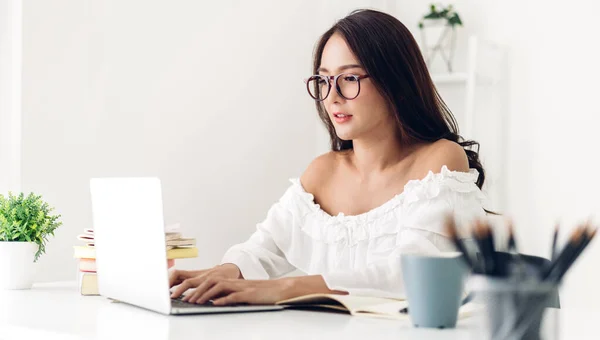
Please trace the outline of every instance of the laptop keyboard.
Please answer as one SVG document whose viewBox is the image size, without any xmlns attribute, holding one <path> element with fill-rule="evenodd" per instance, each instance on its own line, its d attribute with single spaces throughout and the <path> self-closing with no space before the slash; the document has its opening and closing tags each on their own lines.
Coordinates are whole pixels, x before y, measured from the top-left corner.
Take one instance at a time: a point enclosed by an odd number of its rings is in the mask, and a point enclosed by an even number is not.
<svg viewBox="0 0 600 340">
<path fill-rule="evenodd" d="M 172 307 L 179 308 L 206 307 L 210 307 L 215 306 L 210 301 L 204 304 L 199 304 L 186 302 L 179 299 L 171 299 L 171 303 Z"/>
<path fill-rule="evenodd" d="M 177 308 L 182 308 L 213 307 L 224 307 L 222 306 L 217 306 L 213 305 L 212 300 L 209 301 L 203 304 L 190 303 L 182 300 L 184 296 L 183 295 L 175 299 L 171 299 L 171 303 L 172 307 Z M 232 307 L 239 306 L 241 305 L 229 305 L 226 307 Z"/>
<path fill-rule="evenodd" d="M 183 301 L 181 300 L 185 297 L 184 295 L 180 295 L 179 297 L 171 299 L 171 303 L 172 307 L 181 308 L 201 307 L 214 306 L 212 303 L 212 299 L 204 304 L 188 303 L 190 302 Z"/>
<path fill-rule="evenodd" d="M 184 296 L 181 296 L 175 299 L 171 299 L 171 304 L 172 308 L 187 308 L 210 307 L 217 307 L 221 308 L 226 307 L 247 307 L 250 305 L 246 304 L 235 304 L 223 306 L 217 306 L 212 303 L 212 299 L 204 304 L 199 304 L 186 302 L 182 300 Z M 269 306 L 273 310 L 280 309 L 276 307 L 278 306 Z M 261 306 L 265 308 L 265 305 Z M 255 306 L 259 307 L 260 305 Z"/>
</svg>

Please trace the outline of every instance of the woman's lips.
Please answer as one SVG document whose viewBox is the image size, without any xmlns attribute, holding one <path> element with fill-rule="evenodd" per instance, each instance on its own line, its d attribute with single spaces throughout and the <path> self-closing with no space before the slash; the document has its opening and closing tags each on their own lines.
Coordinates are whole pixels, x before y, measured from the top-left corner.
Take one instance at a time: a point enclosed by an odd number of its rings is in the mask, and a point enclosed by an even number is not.
<svg viewBox="0 0 600 340">
<path fill-rule="evenodd" d="M 347 122 L 351 119 L 352 115 L 347 114 L 339 112 L 333 114 L 334 118 L 337 123 L 343 123 Z"/>
</svg>

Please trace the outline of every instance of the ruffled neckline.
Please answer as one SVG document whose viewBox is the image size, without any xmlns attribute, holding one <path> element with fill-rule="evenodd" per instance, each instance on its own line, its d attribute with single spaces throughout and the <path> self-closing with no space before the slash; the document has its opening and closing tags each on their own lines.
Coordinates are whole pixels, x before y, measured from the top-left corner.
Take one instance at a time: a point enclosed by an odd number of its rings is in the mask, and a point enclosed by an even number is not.
<svg viewBox="0 0 600 340">
<path fill-rule="evenodd" d="M 336 215 L 332 215 L 322 209 L 320 205 L 315 202 L 314 195 L 306 191 L 299 178 L 295 178 L 289 179 L 302 199 L 310 208 L 314 212 L 318 214 L 329 224 L 334 221 L 339 222 L 364 222 L 371 221 L 384 215 L 398 207 L 399 205 L 414 202 L 424 197 L 433 197 L 437 195 L 437 192 L 431 192 L 432 187 L 439 192 L 439 186 L 433 186 L 430 184 L 443 182 L 453 178 L 453 184 L 449 184 L 456 190 L 463 192 L 469 192 L 474 190 L 473 185 L 479 191 L 480 199 L 484 199 L 483 194 L 476 185 L 474 185 L 480 173 L 475 169 L 469 169 L 469 172 L 450 171 L 445 164 L 439 173 L 434 173 L 431 169 L 424 178 L 411 180 L 406 183 L 402 191 L 394 196 L 383 204 L 363 213 L 355 215 L 347 215 L 341 212 Z"/>
</svg>

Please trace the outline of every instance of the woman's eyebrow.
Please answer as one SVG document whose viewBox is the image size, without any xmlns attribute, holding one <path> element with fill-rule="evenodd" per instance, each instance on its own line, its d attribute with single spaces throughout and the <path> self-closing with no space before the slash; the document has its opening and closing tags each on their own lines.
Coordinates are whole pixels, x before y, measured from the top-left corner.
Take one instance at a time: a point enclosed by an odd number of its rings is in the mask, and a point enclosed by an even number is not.
<svg viewBox="0 0 600 340">
<path fill-rule="evenodd" d="M 343 65 L 337 69 L 341 71 L 354 68 L 362 68 L 362 66 L 357 64 L 349 64 L 347 65 Z M 330 72 L 325 68 L 321 67 L 317 69 L 317 72 Z"/>
</svg>

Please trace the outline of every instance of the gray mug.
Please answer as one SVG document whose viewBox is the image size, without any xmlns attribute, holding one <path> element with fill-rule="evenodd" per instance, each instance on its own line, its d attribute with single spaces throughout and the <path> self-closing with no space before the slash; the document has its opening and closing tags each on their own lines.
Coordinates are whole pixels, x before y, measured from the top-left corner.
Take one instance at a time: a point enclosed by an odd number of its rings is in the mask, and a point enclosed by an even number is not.
<svg viewBox="0 0 600 340">
<path fill-rule="evenodd" d="M 403 254 L 401 260 L 402 272 L 408 305 L 409 315 L 415 327 L 440 328 L 455 328 L 468 269 L 463 261 L 461 253 L 452 252 L 435 255 Z"/>
</svg>

